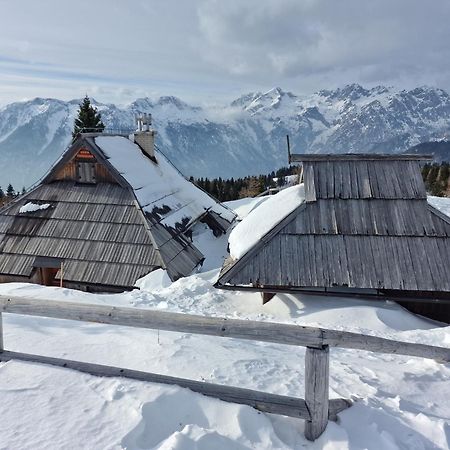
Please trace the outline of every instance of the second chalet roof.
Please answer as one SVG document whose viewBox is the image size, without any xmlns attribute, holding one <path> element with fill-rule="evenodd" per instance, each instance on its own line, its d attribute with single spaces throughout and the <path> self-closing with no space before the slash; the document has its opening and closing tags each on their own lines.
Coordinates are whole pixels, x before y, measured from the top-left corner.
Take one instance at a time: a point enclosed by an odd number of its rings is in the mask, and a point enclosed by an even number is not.
<svg viewBox="0 0 450 450">
<path fill-rule="evenodd" d="M 216 286 L 240 289 L 255 288 L 289 291 L 297 289 L 345 287 L 359 289 L 450 292 L 450 219 L 427 203 L 425 187 L 421 177 L 420 158 L 398 157 L 381 157 L 354 155 L 335 156 L 328 161 L 317 155 L 303 156 L 303 174 L 305 198 L 299 197 L 298 205 L 275 225 L 239 259 L 230 258 L 222 269 Z M 264 204 L 276 202 L 278 194 Z"/>
</svg>

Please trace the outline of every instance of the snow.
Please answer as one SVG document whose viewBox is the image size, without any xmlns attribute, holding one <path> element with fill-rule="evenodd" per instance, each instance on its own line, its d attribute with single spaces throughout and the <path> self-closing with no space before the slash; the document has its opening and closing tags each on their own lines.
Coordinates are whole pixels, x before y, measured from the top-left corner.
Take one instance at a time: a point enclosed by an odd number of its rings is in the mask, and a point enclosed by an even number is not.
<svg viewBox="0 0 450 450">
<path fill-rule="evenodd" d="M 427 200 L 430 205 L 431 203 L 431 205 L 450 217 L 450 198 L 444 197 L 428 196 Z"/>
<path fill-rule="evenodd" d="M 355 405 L 340 414 L 338 423 L 329 423 L 324 434 L 314 444 L 305 440 L 303 420 L 256 412 L 249 407 L 208 398 L 179 387 L 140 382 L 122 378 L 100 378 L 65 369 L 15 361 L 0 363 L 0 416 L 2 420 L 0 448 L 25 450 L 70 448 L 79 449 L 169 449 L 173 450 L 296 449 L 358 450 L 367 449 L 448 449 L 450 439 L 450 367 L 426 359 L 333 348 L 330 352 L 330 398 L 352 398 Z M 304 349 L 273 344 L 182 333 L 165 332 L 8 314 L 3 314 L 5 349 L 118 366 L 299 397 L 304 397 Z M 140 290 L 119 294 L 91 294 L 60 288 L 18 283 L 0 284 L 0 295 L 29 297 L 38 301 L 42 298 L 215 316 L 325 327 L 426 344 L 450 347 L 450 327 L 413 315 L 395 303 L 340 298 L 281 294 L 263 306 L 259 294 L 213 289 L 228 238 L 212 241 L 199 226 L 193 232 L 195 245 L 201 245 L 212 268 L 170 284 L 164 281 L 164 273 L 159 273 Z M 250 216 L 275 198 L 271 197 L 260 205 Z M 240 200 L 238 206 L 242 210 L 245 200 Z"/>
<path fill-rule="evenodd" d="M 183 176 L 161 153 L 155 150 L 156 164 L 143 154 L 139 147 L 129 139 L 119 136 L 101 136 L 94 139 L 96 143 L 108 157 L 110 162 L 129 183 L 133 188 L 137 198 L 144 211 L 152 212 L 156 208 L 163 208 L 168 206 L 170 210 L 161 221 L 165 225 L 173 227 L 184 219 L 188 219 L 188 224 L 192 223 L 207 210 L 212 210 L 219 214 L 230 222 L 234 219 L 234 214 L 213 199 L 203 191 L 187 180 Z"/>
<path fill-rule="evenodd" d="M 36 212 L 36 211 L 48 209 L 51 205 L 47 203 L 45 204 L 37 204 L 30 202 L 29 202 L 19 208 L 19 214 L 22 214 L 32 212 Z"/>
<path fill-rule="evenodd" d="M 235 226 L 230 235 L 229 242 L 230 256 L 234 259 L 238 259 L 259 242 L 262 237 L 304 202 L 304 184 L 299 184 L 283 190 L 271 197 L 260 206 L 253 211 L 243 220 Z"/>
</svg>

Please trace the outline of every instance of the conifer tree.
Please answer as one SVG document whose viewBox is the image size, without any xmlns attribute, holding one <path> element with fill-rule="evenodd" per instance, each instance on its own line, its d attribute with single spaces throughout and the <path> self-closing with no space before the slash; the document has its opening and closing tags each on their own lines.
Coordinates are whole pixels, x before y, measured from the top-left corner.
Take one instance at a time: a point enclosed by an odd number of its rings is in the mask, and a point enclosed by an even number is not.
<svg viewBox="0 0 450 450">
<path fill-rule="evenodd" d="M 10 183 L 7 188 L 7 189 L 6 193 L 8 198 L 11 199 L 15 196 L 15 191 L 12 185 Z"/>
<path fill-rule="evenodd" d="M 73 142 L 80 132 L 102 132 L 105 127 L 101 119 L 101 115 L 96 108 L 92 106 L 89 97 L 86 95 L 82 102 L 79 106 L 78 115 L 74 123 L 74 129 L 72 133 Z"/>
</svg>

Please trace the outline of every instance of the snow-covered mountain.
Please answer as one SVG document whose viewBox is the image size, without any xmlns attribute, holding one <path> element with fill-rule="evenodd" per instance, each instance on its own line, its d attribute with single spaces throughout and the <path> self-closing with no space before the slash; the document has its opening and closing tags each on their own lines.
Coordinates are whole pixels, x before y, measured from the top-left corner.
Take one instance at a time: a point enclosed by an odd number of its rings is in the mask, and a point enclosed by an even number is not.
<svg viewBox="0 0 450 450">
<path fill-rule="evenodd" d="M 162 97 L 156 100 L 141 98 L 125 107 L 93 102 L 99 109 L 108 129 L 131 129 L 134 125 L 134 115 L 139 112 L 153 113 L 154 125 L 158 132 L 157 145 L 186 175 L 214 177 L 234 177 L 268 172 L 287 164 L 286 134 L 290 135 L 293 152 L 333 153 L 346 152 L 400 152 L 421 142 L 442 139 L 450 134 L 450 95 L 441 89 L 425 87 L 400 91 L 381 86 L 369 89 L 353 84 L 334 90 L 323 90 L 309 96 L 300 96 L 275 88 L 265 93 L 249 93 L 222 107 L 206 108 L 190 105 L 175 97 Z M 43 174 L 68 145 L 79 100 L 65 101 L 37 98 L 30 101 L 11 104 L 0 109 L 0 152 L 2 159 L 0 171 L 0 183 L 3 187 L 10 182 L 17 188 L 28 186 Z"/>
</svg>

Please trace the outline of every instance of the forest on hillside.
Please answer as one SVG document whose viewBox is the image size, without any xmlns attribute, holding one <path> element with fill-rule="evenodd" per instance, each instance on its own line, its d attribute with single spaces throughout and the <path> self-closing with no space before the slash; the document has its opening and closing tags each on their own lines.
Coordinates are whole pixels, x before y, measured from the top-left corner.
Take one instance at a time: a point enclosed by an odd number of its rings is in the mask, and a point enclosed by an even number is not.
<svg viewBox="0 0 450 450">
<path fill-rule="evenodd" d="M 293 166 L 291 167 L 285 167 L 266 175 L 250 176 L 243 178 L 234 178 L 228 179 L 216 178 L 212 179 L 204 178 L 195 179 L 191 176 L 191 181 L 193 181 L 200 187 L 216 198 L 221 201 L 229 201 L 247 197 L 254 197 L 272 188 L 280 187 L 290 182 L 289 175 L 299 174 L 299 166 Z M 422 170 L 422 174 L 428 194 L 435 196 L 450 196 L 450 163 L 438 163 L 425 165 Z"/>
</svg>

